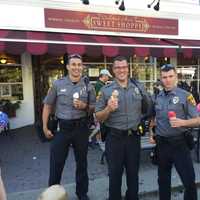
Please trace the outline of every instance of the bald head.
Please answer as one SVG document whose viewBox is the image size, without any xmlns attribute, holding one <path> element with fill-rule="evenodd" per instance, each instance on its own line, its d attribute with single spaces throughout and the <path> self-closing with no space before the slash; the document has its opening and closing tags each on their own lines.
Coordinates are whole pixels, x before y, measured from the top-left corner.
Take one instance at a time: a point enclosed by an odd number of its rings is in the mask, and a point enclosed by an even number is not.
<svg viewBox="0 0 200 200">
<path fill-rule="evenodd" d="M 59 185 L 54 185 L 44 190 L 40 195 L 38 199 L 39 200 L 69 200 L 68 197 L 68 196 L 63 186 Z"/>
</svg>

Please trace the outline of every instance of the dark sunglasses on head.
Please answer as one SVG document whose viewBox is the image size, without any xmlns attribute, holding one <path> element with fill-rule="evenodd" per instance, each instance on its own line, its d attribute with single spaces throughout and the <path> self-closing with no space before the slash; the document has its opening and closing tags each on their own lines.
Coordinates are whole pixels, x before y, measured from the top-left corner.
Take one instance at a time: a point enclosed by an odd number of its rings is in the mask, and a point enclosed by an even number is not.
<svg viewBox="0 0 200 200">
<path fill-rule="evenodd" d="M 165 64 L 161 67 L 161 71 L 168 71 L 172 69 L 176 69 L 175 68 L 172 64 Z"/>
<path fill-rule="evenodd" d="M 72 54 L 68 56 L 68 60 L 69 60 L 73 58 L 77 58 L 82 59 L 82 56 L 78 54 Z"/>
</svg>

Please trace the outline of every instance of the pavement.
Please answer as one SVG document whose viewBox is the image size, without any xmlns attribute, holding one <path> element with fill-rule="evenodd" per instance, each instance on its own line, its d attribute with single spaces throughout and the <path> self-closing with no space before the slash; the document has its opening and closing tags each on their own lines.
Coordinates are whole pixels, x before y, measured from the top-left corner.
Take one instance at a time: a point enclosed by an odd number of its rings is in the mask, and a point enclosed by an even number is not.
<svg viewBox="0 0 200 200">
<path fill-rule="evenodd" d="M 49 143 L 40 143 L 35 133 L 33 126 L 28 126 L 26 127 L 10 131 L 9 135 L 0 134 L 0 165 L 2 169 L 2 175 L 8 196 L 8 200 L 36 200 L 41 191 L 47 187 L 49 170 Z M 107 166 L 100 164 L 101 150 L 97 147 L 93 149 L 90 148 L 88 154 L 88 170 L 90 182 L 89 191 L 88 196 L 89 194 L 91 200 L 106 200 L 108 193 L 108 177 Z M 143 150 L 141 156 L 141 163 L 139 175 L 140 179 L 139 183 L 140 193 L 140 200 L 151 200 L 157 199 L 157 193 L 158 189 L 157 180 L 157 172 L 156 167 L 150 163 L 148 150 Z M 62 186 L 63 184 L 69 194 L 70 200 L 76 200 L 75 191 L 75 186 L 74 182 L 75 178 L 75 163 L 72 149 L 71 149 L 63 172 L 62 181 Z M 173 168 L 172 179 L 172 188 L 173 194 L 172 200 L 177 200 L 182 199 L 183 191 L 181 181 Z M 195 161 L 194 153 L 192 153 L 194 160 L 194 166 L 196 174 L 197 185 L 200 189 L 200 164 Z M 125 177 L 123 177 L 122 193 L 124 194 L 126 189 L 125 182 Z M 200 200 L 200 191 L 199 193 L 199 198 Z"/>
</svg>

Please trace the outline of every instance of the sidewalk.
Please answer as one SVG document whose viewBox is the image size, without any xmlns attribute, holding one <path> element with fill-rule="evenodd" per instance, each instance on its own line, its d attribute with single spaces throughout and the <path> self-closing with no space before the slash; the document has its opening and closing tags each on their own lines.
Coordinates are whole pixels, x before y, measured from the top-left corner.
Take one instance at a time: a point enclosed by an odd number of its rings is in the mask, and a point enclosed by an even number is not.
<svg viewBox="0 0 200 200">
<path fill-rule="evenodd" d="M 42 144 L 39 142 L 35 134 L 33 127 L 30 126 L 10 132 L 11 136 L 6 136 L 0 135 L 0 149 L 1 153 L 0 158 L 1 162 L 0 165 L 2 169 L 2 174 L 8 195 L 8 200 L 35 200 L 41 191 L 42 190 L 47 187 L 49 168 L 49 143 Z M 108 182 L 107 169 L 106 165 L 101 165 L 100 162 L 101 151 L 97 148 L 92 150 L 90 149 L 88 154 L 89 180 L 90 178 L 89 195 L 92 200 L 105 200 L 108 194 Z M 157 172 L 156 167 L 151 164 L 149 160 L 149 151 L 143 151 L 141 155 L 140 178 L 140 195 L 143 197 L 154 193 L 158 190 L 157 181 Z M 71 150 L 64 170 L 62 182 L 69 194 L 71 200 L 76 200 L 74 178 L 75 171 L 75 166 L 73 153 Z M 173 169 L 172 180 L 172 186 L 179 190 L 181 183 L 179 177 Z M 196 180 L 200 186 L 200 164 L 194 162 L 194 165 L 196 173 Z M 122 192 L 125 193 L 125 179 L 123 179 L 123 185 Z"/>
<path fill-rule="evenodd" d="M 150 196 L 154 195 L 155 192 L 155 195 L 158 189 L 157 187 L 156 172 L 155 168 L 152 169 L 144 170 L 140 172 L 140 194 L 141 198 Z M 89 195 L 91 200 L 106 200 L 108 192 L 108 177 L 102 177 L 104 178 L 99 178 L 92 181 L 90 181 L 90 186 L 88 195 Z M 23 192 L 11 193 L 8 196 L 8 200 L 36 200 L 39 194 L 42 190 L 41 189 L 39 190 L 32 190 Z M 172 182 L 172 186 L 175 191 L 181 191 L 182 189 L 180 180 L 174 170 L 173 169 Z M 75 184 L 74 183 L 65 185 L 65 186 L 70 198 L 70 200 L 77 200 L 75 193 Z M 123 184 L 122 191 L 124 195 L 126 189 L 125 184 L 125 179 L 123 176 Z M 198 187 L 200 186 L 200 173 L 198 173 L 196 173 L 197 177 Z M 198 172 L 199 170 L 199 164 L 195 164 L 195 168 L 196 172 Z"/>
</svg>

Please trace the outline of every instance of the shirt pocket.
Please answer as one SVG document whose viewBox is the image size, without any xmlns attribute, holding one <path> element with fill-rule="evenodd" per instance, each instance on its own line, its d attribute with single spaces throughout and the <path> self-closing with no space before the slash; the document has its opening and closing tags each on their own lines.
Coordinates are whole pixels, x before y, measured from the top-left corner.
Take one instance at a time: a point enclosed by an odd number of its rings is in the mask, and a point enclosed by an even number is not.
<svg viewBox="0 0 200 200">
<path fill-rule="evenodd" d="M 132 93 L 132 99 L 133 103 L 135 101 L 141 101 L 142 99 L 142 98 L 141 94 Z"/>
<path fill-rule="evenodd" d="M 73 97 L 72 96 L 69 92 L 65 91 L 66 92 L 58 92 L 57 96 L 57 100 L 59 104 L 64 105 L 71 105 L 73 101 Z"/>
<path fill-rule="evenodd" d="M 184 104 L 180 102 L 175 104 L 171 103 L 169 104 L 168 107 L 168 111 L 174 111 L 176 113 L 177 117 L 181 117 L 181 118 L 185 116 L 184 111 Z"/>
</svg>

